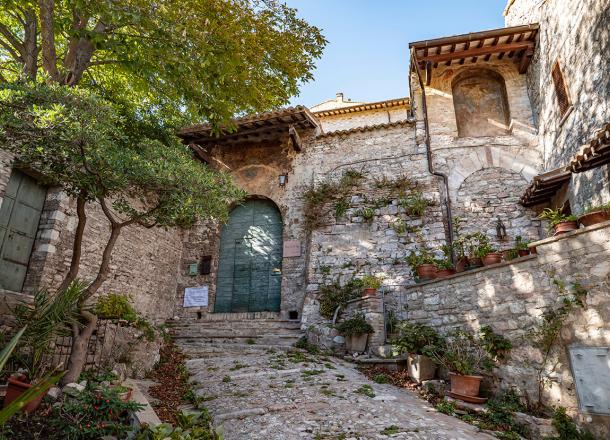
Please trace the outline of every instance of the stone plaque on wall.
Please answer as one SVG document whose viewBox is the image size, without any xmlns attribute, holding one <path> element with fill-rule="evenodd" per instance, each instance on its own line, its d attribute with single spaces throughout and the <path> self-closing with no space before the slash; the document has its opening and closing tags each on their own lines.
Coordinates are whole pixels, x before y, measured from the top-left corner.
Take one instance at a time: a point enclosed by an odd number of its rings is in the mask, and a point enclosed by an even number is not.
<svg viewBox="0 0 610 440">
<path fill-rule="evenodd" d="M 298 240 L 288 240 L 284 242 L 283 247 L 283 257 L 297 257 L 301 256 L 301 242 Z"/>
<path fill-rule="evenodd" d="M 184 292 L 184 296 L 183 307 L 208 307 L 208 286 L 206 285 L 199 286 L 186 288 Z"/>
<path fill-rule="evenodd" d="M 592 347 L 574 346 L 569 348 L 570 358 L 581 412 L 596 414 L 610 414 L 610 347 Z"/>
</svg>

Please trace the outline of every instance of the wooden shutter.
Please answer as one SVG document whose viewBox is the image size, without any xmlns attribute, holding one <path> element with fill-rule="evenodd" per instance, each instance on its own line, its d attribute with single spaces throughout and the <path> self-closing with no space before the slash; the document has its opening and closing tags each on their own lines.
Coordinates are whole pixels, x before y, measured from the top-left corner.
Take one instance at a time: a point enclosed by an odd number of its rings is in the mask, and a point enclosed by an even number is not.
<svg viewBox="0 0 610 440">
<path fill-rule="evenodd" d="M 552 72 L 552 77 L 561 117 L 563 117 L 570 108 L 571 104 L 568 93 L 563 74 L 560 67 L 559 62 L 556 62 L 553 67 Z"/>
</svg>

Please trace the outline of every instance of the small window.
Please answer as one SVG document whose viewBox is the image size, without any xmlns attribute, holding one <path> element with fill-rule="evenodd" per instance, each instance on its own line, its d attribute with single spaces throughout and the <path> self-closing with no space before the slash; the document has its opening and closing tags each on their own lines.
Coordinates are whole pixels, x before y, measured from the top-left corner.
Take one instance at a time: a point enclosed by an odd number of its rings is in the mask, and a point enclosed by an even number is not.
<svg viewBox="0 0 610 440">
<path fill-rule="evenodd" d="M 571 104 L 568 92 L 562 71 L 558 60 L 554 65 L 552 71 L 552 77 L 555 89 L 555 93 L 556 95 L 561 117 L 563 118 L 566 114 L 570 108 Z"/>
</svg>

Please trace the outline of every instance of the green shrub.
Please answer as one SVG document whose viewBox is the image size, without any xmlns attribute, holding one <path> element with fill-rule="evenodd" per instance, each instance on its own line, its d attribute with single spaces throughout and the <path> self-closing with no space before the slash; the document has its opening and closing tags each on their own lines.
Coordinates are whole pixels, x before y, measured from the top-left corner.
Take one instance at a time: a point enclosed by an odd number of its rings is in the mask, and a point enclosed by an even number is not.
<svg viewBox="0 0 610 440">
<path fill-rule="evenodd" d="M 364 288 L 371 288 L 378 289 L 381 287 L 383 279 L 379 277 L 372 275 L 366 275 L 362 277 L 362 283 Z"/>
<path fill-rule="evenodd" d="M 109 294 L 102 296 L 98 299 L 94 309 L 95 314 L 102 319 L 120 319 L 125 320 L 131 323 L 135 322 L 138 318 L 138 314 L 131 304 L 129 296 L 124 294 L 110 293 Z"/>
<path fill-rule="evenodd" d="M 321 316 L 327 319 L 332 319 L 336 309 L 340 307 L 344 308 L 348 301 L 361 297 L 363 282 L 361 279 L 353 278 L 342 286 L 337 282 L 321 287 L 319 292 L 320 312 Z"/>
<path fill-rule="evenodd" d="M 431 201 L 423 197 L 422 191 L 416 191 L 407 197 L 399 200 L 399 204 L 405 211 L 408 215 L 416 217 L 422 217 L 427 207 L 432 205 Z"/>
<path fill-rule="evenodd" d="M 574 422 L 566 413 L 566 409 L 562 407 L 556 407 L 554 413 L 552 423 L 559 435 L 554 437 L 547 438 L 547 440 L 595 440 L 595 437 L 588 431 L 582 431 L 576 426 Z"/>
<path fill-rule="evenodd" d="M 214 430 L 212 423 L 212 419 L 207 410 L 204 410 L 196 414 L 179 412 L 176 417 L 176 427 L 169 424 L 163 424 L 155 426 L 154 428 L 146 427 L 134 436 L 134 440 L 221 440 L 222 436 Z"/>
<path fill-rule="evenodd" d="M 479 372 L 483 369 L 490 370 L 493 365 L 491 359 L 485 350 L 481 341 L 475 337 L 473 333 L 462 330 L 455 330 L 447 335 L 444 346 L 431 346 L 430 355 L 440 364 L 452 372 L 464 375 L 471 375 Z"/>
<path fill-rule="evenodd" d="M 367 322 L 365 317 L 363 313 L 356 313 L 350 318 L 344 321 L 336 326 L 337 330 L 344 336 L 351 336 L 356 335 L 369 334 L 373 332 L 373 327 Z"/>
<path fill-rule="evenodd" d="M 443 340 L 437 332 L 437 331 L 430 327 L 422 324 L 412 324 L 407 322 L 403 322 L 398 325 L 400 336 L 393 341 L 393 350 L 400 354 L 404 353 L 421 354 L 431 356 L 434 347 L 441 348 L 443 344 Z"/>
<path fill-rule="evenodd" d="M 413 275 L 416 276 L 418 267 L 424 264 L 435 264 L 435 260 L 429 250 L 424 248 L 420 248 L 410 252 L 410 253 L 406 258 L 407 264 L 411 267 Z"/>
</svg>

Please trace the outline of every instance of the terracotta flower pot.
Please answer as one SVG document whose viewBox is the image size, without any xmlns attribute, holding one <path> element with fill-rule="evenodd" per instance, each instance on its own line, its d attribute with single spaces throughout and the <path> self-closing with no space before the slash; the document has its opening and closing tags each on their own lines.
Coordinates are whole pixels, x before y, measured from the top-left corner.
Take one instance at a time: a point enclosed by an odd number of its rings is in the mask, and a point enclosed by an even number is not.
<svg viewBox="0 0 610 440">
<path fill-rule="evenodd" d="M 579 229 L 576 221 L 567 221 L 565 222 L 561 222 L 554 226 L 554 235 L 558 235 Z"/>
<path fill-rule="evenodd" d="M 501 252 L 493 252 L 488 254 L 483 257 L 482 258 L 483 265 L 487 266 L 500 263 L 502 262 L 502 258 L 503 256 Z"/>
<path fill-rule="evenodd" d="M 368 334 L 361 334 L 357 335 L 346 336 L 346 347 L 349 352 L 354 353 L 361 353 L 365 351 L 368 337 Z"/>
<path fill-rule="evenodd" d="M 122 392 L 118 395 L 121 400 L 122 401 L 126 403 L 130 401 L 132 396 L 133 390 L 134 389 L 130 388 L 127 390 Z"/>
<path fill-rule="evenodd" d="M 10 377 L 7 382 L 6 394 L 4 401 L 4 407 L 7 406 L 21 395 L 32 387 L 32 384 L 21 381 L 25 379 L 22 375 L 22 377 Z M 23 407 L 22 412 L 31 413 L 37 409 L 46 393 L 46 392 L 40 395 Z"/>
<path fill-rule="evenodd" d="M 469 261 L 467 257 L 463 257 L 459 259 L 458 258 L 455 269 L 457 273 L 464 272 L 468 266 L 469 265 Z"/>
<path fill-rule="evenodd" d="M 518 252 L 519 257 L 523 257 L 531 254 L 529 249 L 519 249 Z"/>
<path fill-rule="evenodd" d="M 445 278 L 449 276 L 453 275 L 457 272 L 453 269 L 438 269 L 436 272 L 436 278 Z"/>
<path fill-rule="evenodd" d="M 583 215 L 579 217 L 578 222 L 586 227 L 589 226 L 607 221 L 610 221 L 610 211 L 595 211 Z"/>
<path fill-rule="evenodd" d="M 424 264 L 417 267 L 417 274 L 420 280 L 431 280 L 435 278 L 437 269 L 435 265 L 431 264 Z"/>
<path fill-rule="evenodd" d="M 419 383 L 426 380 L 430 380 L 434 378 L 438 366 L 427 356 L 409 353 L 407 356 L 407 368 L 409 376 L 415 381 Z"/>
<path fill-rule="evenodd" d="M 451 384 L 451 392 L 460 395 L 474 397 L 478 396 L 480 387 L 480 383 L 483 378 L 482 376 L 468 375 L 462 375 L 455 373 L 451 372 L 449 373 Z"/>
<path fill-rule="evenodd" d="M 469 268 L 475 268 L 482 267 L 483 265 L 482 259 L 480 258 L 469 258 Z"/>
<path fill-rule="evenodd" d="M 529 246 L 529 250 L 531 254 L 536 255 L 537 255 L 537 248 L 534 246 L 530 247 Z"/>
<path fill-rule="evenodd" d="M 368 297 L 375 296 L 377 292 L 377 289 L 373 288 L 364 288 L 363 291 L 362 297 Z"/>
</svg>

